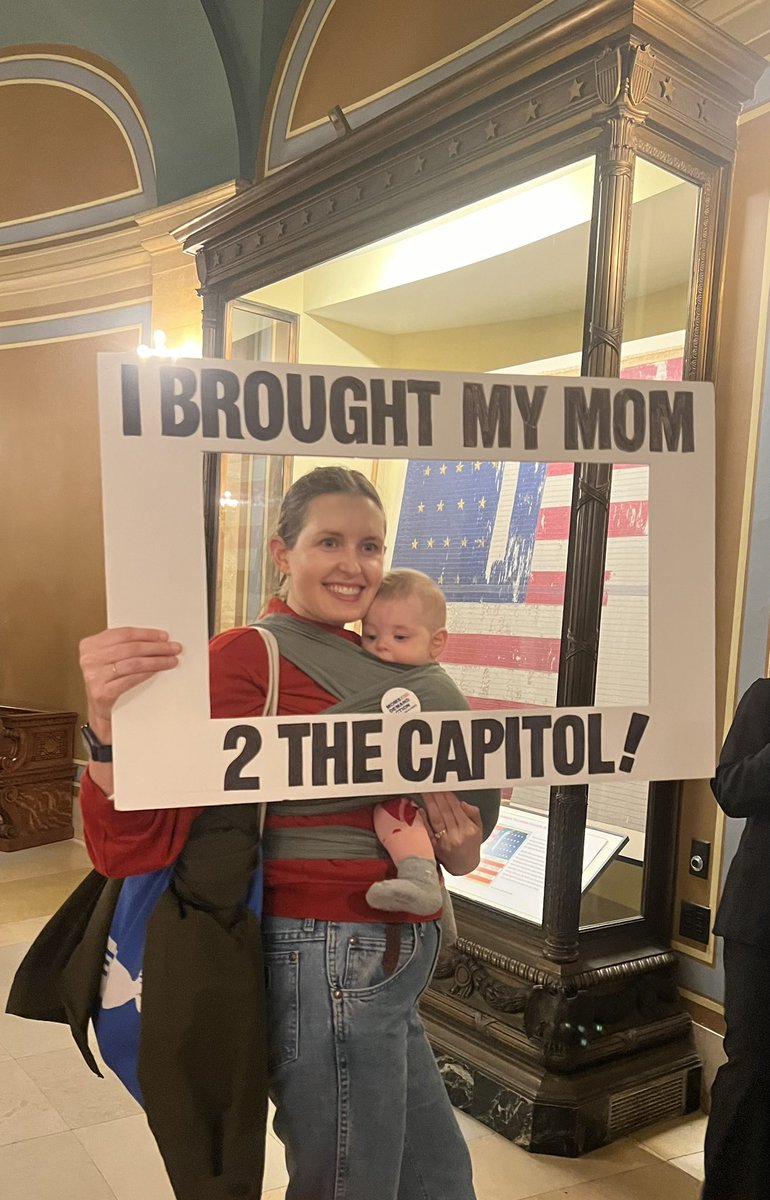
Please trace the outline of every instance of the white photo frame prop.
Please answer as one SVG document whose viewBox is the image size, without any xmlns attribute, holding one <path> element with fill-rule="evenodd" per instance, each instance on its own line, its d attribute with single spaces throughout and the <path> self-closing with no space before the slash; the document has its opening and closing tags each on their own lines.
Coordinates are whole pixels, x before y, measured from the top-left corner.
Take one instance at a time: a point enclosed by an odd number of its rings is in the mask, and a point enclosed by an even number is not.
<svg viewBox="0 0 770 1200">
<path fill-rule="evenodd" d="M 107 597 L 110 625 L 165 628 L 184 647 L 179 666 L 134 689 L 118 702 L 114 716 L 116 806 L 121 809 L 171 808 L 251 801 L 419 792 L 526 783 L 586 783 L 592 780 L 709 777 L 714 767 L 714 402 L 711 384 L 475 375 L 210 360 L 163 361 L 111 354 L 98 356 Z M 210 718 L 202 475 L 203 452 L 347 457 L 649 463 L 650 678 L 648 704 L 634 706 L 473 712 L 220 719 Z M 313 771 L 312 746 L 332 745 L 338 726 L 338 752 Z"/>
</svg>

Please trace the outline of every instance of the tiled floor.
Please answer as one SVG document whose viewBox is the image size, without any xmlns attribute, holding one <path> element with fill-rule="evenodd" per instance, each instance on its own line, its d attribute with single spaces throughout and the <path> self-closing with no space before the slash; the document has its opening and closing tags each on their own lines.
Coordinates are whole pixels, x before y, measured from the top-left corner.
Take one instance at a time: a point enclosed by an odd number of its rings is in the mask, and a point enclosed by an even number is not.
<svg viewBox="0 0 770 1200">
<path fill-rule="evenodd" d="M 3 1200 L 174 1200 L 140 1108 L 112 1077 L 101 1081 L 89 1072 L 72 1043 L 68 1030 L 61 1027 L 24 1021 L 0 1014 L 0 1181 Z M 478 1200 L 644 1200 L 697 1200 L 700 1188 L 705 1117 L 698 1116 L 654 1127 L 577 1160 L 530 1155 L 461 1113 L 458 1118 L 472 1153 Z M 88 868 L 82 845 L 71 842 L 0 857 L 0 1008 L 18 962 L 47 915 L 66 897 Z M 285 1194 L 286 1175 L 281 1144 L 270 1134 L 263 1200 L 280 1200 Z"/>
</svg>

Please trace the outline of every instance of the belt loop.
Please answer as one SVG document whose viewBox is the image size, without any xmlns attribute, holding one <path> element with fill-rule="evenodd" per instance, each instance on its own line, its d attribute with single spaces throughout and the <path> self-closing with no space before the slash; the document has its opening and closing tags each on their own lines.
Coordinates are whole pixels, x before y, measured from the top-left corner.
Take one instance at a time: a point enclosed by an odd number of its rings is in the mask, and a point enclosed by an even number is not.
<svg viewBox="0 0 770 1200">
<path fill-rule="evenodd" d="M 402 928 L 401 924 L 388 924 L 386 927 L 386 941 L 383 959 L 383 966 L 384 974 L 386 978 L 392 974 L 397 967 L 400 955 Z"/>
<path fill-rule="evenodd" d="M 313 933 L 315 929 L 316 920 L 312 918 L 305 918 L 303 921 L 303 932 L 308 933 Z"/>
</svg>

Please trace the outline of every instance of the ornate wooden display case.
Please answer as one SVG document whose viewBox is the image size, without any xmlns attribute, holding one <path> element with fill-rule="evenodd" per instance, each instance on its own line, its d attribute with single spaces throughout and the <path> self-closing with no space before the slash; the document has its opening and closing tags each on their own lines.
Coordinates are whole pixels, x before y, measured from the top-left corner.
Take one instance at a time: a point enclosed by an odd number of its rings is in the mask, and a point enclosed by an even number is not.
<svg viewBox="0 0 770 1200">
<path fill-rule="evenodd" d="M 595 157 L 581 374 L 612 377 L 620 374 L 636 164 L 652 164 L 692 189 L 693 207 L 682 377 L 713 378 L 726 210 L 738 114 L 764 64 L 756 56 L 670 0 L 590 2 L 449 80 L 238 194 L 229 204 L 180 231 L 188 250 L 196 253 L 204 307 L 204 355 L 224 356 L 228 305 L 248 292 L 579 160 Z M 650 1121 L 694 1109 L 699 1104 L 700 1071 L 687 1016 L 678 998 L 670 936 L 678 793 L 675 782 L 655 782 L 649 785 L 638 911 L 621 920 L 581 919 L 581 869 L 588 797 L 586 787 L 558 787 L 551 791 L 542 925 L 520 920 L 490 906 L 457 899 L 460 939 L 454 953 L 444 958 L 423 1003 L 424 1017 L 452 1098 L 461 1108 L 533 1151 L 575 1155 Z M 556 703 L 591 704 L 595 694 L 612 468 L 586 464 L 574 472 Z M 212 469 L 207 482 L 210 551 L 215 554 L 219 483 Z"/>
<path fill-rule="evenodd" d="M 0 853 L 21 850 L 73 838 L 72 789 L 74 777 L 73 745 L 77 714 L 72 712 L 49 712 L 20 708 L 0 706 Z"/>
</svg>

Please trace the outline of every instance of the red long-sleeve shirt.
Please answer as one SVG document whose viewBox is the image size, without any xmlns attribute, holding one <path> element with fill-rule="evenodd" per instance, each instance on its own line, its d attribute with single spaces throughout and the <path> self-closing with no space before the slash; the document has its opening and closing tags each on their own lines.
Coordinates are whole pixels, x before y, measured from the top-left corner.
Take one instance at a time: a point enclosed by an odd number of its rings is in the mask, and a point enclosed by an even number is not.
<svg viewBox="0 0 770 1200">
<path fill-rule="evenodd" d="M 395 867 L 386 859 L 307 860 L 275 859 L 265 861 L 264 912 L 276 915 L 340 921 L 399 922 L 426 919 L 405 913 L 389 913 L 369 907 L 364 895 L 371 883 L 395 876 Z M 118 812 L 86 771 L 82 779 L 80 796 L 86 844 L 97 871 L 112 877 L 123 877 L 160 869 L 177 859 L 200 808 Z M 241 627 L 216 636 L 210 645 L 210 678 L 212 717 L 234 718 L 262 715 L 268 677 L 267 653 L 259 632 Z M 284 716 L 318 713 L 335 703 L 335 699 L 296 666 L 281 657 L 278 714 Z M 373 830 L 372 807 L 358 808 L 352 798 L 348 809 L 341 813 L 312 816 L 283 815 L 280 802 L 268 805 L 266 824 L 271 830 L 289 826 L 314 827 L 337 824 Z M 286 613 L 300 619 L 281 600 L 272 599 L 267 611 Z M 357 635 L 341 628 L 325 627 L 340 637 L 357 642 Z"/>
</svg>

